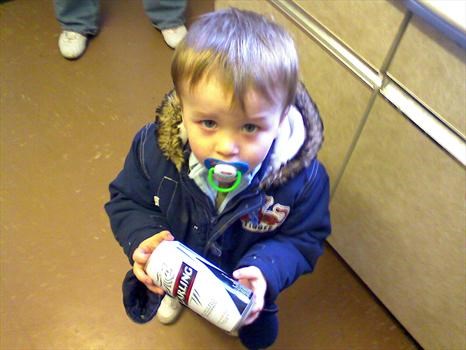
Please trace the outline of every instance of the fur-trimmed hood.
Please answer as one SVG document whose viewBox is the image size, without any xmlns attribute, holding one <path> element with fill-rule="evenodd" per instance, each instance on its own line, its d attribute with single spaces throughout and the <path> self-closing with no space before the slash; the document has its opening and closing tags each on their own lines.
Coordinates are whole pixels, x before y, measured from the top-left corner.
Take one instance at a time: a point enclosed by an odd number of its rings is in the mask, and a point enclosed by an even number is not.
<svg viewBox="0 0 466 350">
<path fill-rule="evenodd" d="M 286 182 L 310 164 L 317 154 L 323 141 L 323 125 L 317 108 L 304 86 L 300 84 L 298 88 L 296 99 L 280 129 L 280 133 L 274 143 L 267 169 L 261 183 L 262 188 L 272 187 Z M 182 111 L 180 103 L 175 91 L 171 90 L 165 97 L 160 106 L 156 109 L 157 139 L 162 152 L 180 171 L 186 159 L 183 150 L 187 140 L 185 131 L 182 122 Z"/>
</svg>

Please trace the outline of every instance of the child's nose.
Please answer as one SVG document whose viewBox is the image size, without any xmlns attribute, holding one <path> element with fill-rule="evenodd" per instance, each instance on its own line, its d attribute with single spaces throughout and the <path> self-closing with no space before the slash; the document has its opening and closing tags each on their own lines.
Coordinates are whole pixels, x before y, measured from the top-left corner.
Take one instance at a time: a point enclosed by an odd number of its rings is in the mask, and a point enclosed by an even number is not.
<svg viewBox="0 0 466 350">
<path fill-rule="evenodd" d="M 216 146 L 216 151 L 219 156 L 224 160 L 228 160 L 228 159 L 233 157 L 238 154 L 239 150 L 238 144 L 234 138 L 234 137 L 226 135 L 222 135 L 218 140 Z"/>
</svg>

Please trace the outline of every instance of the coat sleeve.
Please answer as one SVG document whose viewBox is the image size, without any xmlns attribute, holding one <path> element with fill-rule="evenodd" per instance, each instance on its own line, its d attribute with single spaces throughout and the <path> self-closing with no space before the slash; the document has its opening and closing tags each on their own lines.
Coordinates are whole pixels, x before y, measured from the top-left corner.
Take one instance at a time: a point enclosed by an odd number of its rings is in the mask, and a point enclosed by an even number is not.
<svg viewBox="0 0 466 350">
<path fill-rule="evenodd" d="M 151 181 L 149 173 L 146 169 L 144 162 L 144 158 L 147 148 L 151 146 L 150 136 L 154 131 L 153 126 L 149 125 L 138 132 L 134 139 L 129 153 L 126 158 L 123 169 L 109 186 L 110 196 L 110 201 L 105 204 L 105 209 L 109 217 L 112 230 L 116 239 L 122 247 L 131 264 L 133 264 L 132 255 L 134 251 L 139 245 L 144 240 L 163 230 L 168 229 L 168 225 L 164 217 L 159 208 L 155 206 L 150 185 Z"/>
<path fill-rule="evenodd" d="M 312 271 L 319 257 L 323 252 L 324 242 L 331 230 L 329 207 L 329 181 L 328 176 L 323 166 L 316 159 L 314 163 L 317 168 L 306 182 L 298 196 L 295 204 L 291 209 L 288 217 L 281 227 L 279 233 L 273 237 L 260 242 L 251 247 L 239 262 L 238 267 L 247 266 L 257 266 L 263 274 L 267 282 L 266 301 L 274 301 L 280 292 L 291 284 L 301 275 Z"/>
</svg>

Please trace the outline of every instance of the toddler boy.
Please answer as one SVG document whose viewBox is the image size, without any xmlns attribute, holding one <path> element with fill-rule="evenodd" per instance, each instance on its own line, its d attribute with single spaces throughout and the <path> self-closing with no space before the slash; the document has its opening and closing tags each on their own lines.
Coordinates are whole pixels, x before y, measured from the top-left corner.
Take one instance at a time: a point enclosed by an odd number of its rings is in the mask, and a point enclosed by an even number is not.
<svg viewBox="0 0 466 350">
<path fill-rule="evenodd" d="M 167 95 L 156 113 L 156 122 L 147 125 L 136 135 L 122 171 L 110 185 L 111 198 L 106 207 L 114 234 L 134 267 L 126 276 L 123 286 L 125 308 L 129 316 L 137 322 L 146 322 L 155 317 L 164 324 L 174 322 L 183 307 L 155 285 L 143 270 L 147 259 L 161 241 L 176 239 L 202 255 L 254 291 L 255 307 L 239 331 L 239 339 L 249 349 L 265 348 L 273 344 L 278 334 L 277 308 L 275 301 L 279 293 L 303 274 L 311 272 L 323 250 L 324 241 L 330 232 L 329 197 L 329 182 L 325 169 L 315 157 L 323 140 L 323 127 L 316 107 L 298 78 L 298 59 L 293 41 L 284 29 L 263 16 L 252 12 L 231 8 L 204 15 L 193 24 L 184 40 L 179 44 L 175 52 L 171 71 L 175 89 Z M 245 163 L 247 167 L 238 186 L 228 192 L 220 191 L 224 184 L 212 187 L 208 166 L 212 163 Z"/>
</svg>

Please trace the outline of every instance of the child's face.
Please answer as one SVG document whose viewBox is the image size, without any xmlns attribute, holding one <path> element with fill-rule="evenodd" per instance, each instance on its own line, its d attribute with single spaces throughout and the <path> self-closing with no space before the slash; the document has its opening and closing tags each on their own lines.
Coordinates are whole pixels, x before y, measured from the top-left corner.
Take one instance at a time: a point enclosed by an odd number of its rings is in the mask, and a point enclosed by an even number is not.
<svg viewBox="0 0 466 350">
<path fill-rule="evenodd" d="M 283 119 L 283 108 L 282 103 L 273 104 L 269 102 L 259 94 L 252 89 L 246 94 L 244 112 L 238 104 L 231 105 L 231 95 L 227 93 L 221 83 L 216 79 L 202 80 L 191 91 L 183 85 L 180 94 L 183 107 L 183 122 L 186 129 L 191 150 L 199 161 L 203 163 L 206 158 L 214 158 L 226 161 L 240 161 L 248 163 L 250 169 L 253 169 L 264 160 L 272 144 L 278 133 L 279 127 Z"/>
</svg>

